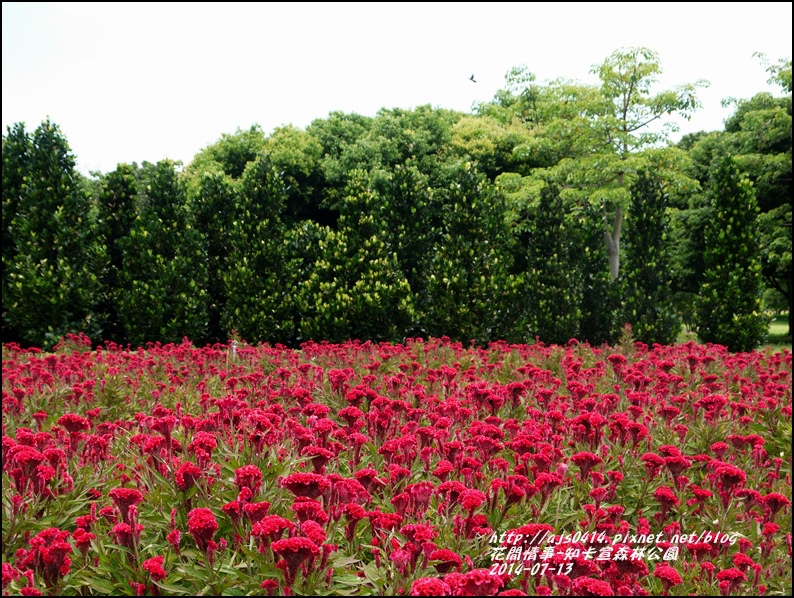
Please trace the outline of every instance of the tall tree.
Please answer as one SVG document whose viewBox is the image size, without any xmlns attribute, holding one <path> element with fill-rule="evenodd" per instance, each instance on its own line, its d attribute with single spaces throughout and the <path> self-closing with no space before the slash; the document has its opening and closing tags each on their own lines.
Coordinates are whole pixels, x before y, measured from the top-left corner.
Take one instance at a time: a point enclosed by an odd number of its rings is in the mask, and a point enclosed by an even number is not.
<svg viewBox="0 0 794 598">
<path fill-rule="evenodd" d="M 185 336 L 197 342 L 205 341 L 207 329 L 206 263 L 199 235 L 186 207 L 184 190 L 172 161 L 164 160 L 156 164 L 144 163 L 139 174 L 137 205 L 138 213 L 129 235 L 121 244 L 123 267 L 119 277 L 118 312 L 123 325 L 125 338 L 134 345 L 142 345 L 148 342 L 179 342 Z"/>
<path fill-rule="evenodd" d="M 625 283 L 623 313 L 624 321 L 632 324 L 635 339 L 647 343 L 670 344 L 674 342 L 680 329 L 681 323 L 674 306 L 671 283 L 669 224 L 669 216 L 667 212 L 667 195 L 660 180 L 651 173 L 644 171 L 639 174 L 631 187 L 633 212 L 627 222 L 626 241 L 626 264 L 624 268 Z"/>
<path fill-rule="evenodd" d="M 499 192 L 475 166 L 468 162 L 462 163 L 452 161 L 445 165 L 446 183 L 434 190 L 431 200 L 439 216 L 437 241 L 426 256 L 422 270 L 425 277 L 422 293 L 417 295 L 417 306 L 422 327 L 430 334 L 436 336 L 446 335 L 459 340 L 475 339 L 481 342 L 503 338 L 512 330 L 518 315 L 515 305 L 517 279 L 511 274 L 510 253 L 507 248 L 510 236 L 505 215 L 504 199 Z"/>
<path fill-rule="evenodd" d="M 415 317 L 411 289 L 399 266 L 396 253 L 391 245 L 392 236 L 383 217 L 384 206 L 381 198 L 369 185 L 369 173 L 359 170 L 353 172 L 342 201 L 338 230 L 334 231 L 326 227 L 320 230 L 324 233 L 319 241 L 319 255 L 308 277 L 300 283 L 298 302 L 304 309 L 300 327 L 301 337 L 337 341 L 349 339 L 388 341 L 399 341 L 411 327 Z"/>
<path fill-rule="evenodd" d="M 616 280 L 620 273 L 620 244 L 624 217 L 631 204 L 630 186 L 637 172 L 650 167 L 649 149 L 657 166 L 670 166 L 661 174 L 668 184 L 687 184 L 676 175 L 684 155 L 675 148 L 660 149 L 677 126 L 666 118 L 675 114 L 687 117 L 700 105 L 695 95 L 698 87 L 706 85 L 701 81 L 658 92 L 653 89 L 662 71 L 659 56 L 647 48 L 630 48 L 616 51 L 591 71 L 600 78 L 600 86 L 591 86 L 563 80 L 553 81 L 547 85 L 535 85 L 533 74 L 514 70 L 507 78 L 512 90 L 497 95 L 498 109 L 482 110 L 490 114 L 508 113 L 523 120 L 535 135 L 513 150 L 539 166 L 524 184 L 528 196 L 536 195 L 542 187 L 541 181 L 551 178 L 560 185 L 563 198 L 571 201 L 585 199 L 598 207 L 611 278 Z M 661 151 L 667 154 L 662 160 L 658 155 Z"/>
<path fill-rule="evenodd" d="M 101 276 L 102 288 L 102 299 L 98 308 L 102 315 L 103 321 L 102 339 L 123 344 L 127 342 L 124 333 L 124 326 L 117 309 L 120 287 L 125 260 L 125 247 L 129 242 L 129 236 L 137 215 L 135 200 L 137 193 L 137 167 L 129 164 L 119 164 L 116 170 L 101 177 L 98 183 L 98 195 L 97 199 L 99 236 L 105 248 L 107 260 Z"/>
<path fill-rule="evenodd" d="M 294 335 L 290 304 L 293 299 L 293 290 L 285 283 L 289 274 L 283 255 L 285 227 L 282 219 L 287 200 L 287 194 L 283 180 L 267 154 L 261 153 L 255 160 L 249 163 L 243 174 L 241 191 L 230 235 L 230 248 L 222 274 L 226 302 L 222 317 L 223 327 L 229 332 L 233 329 L 250 341 L 280 341 Z"/>
<path fill-rule="evenodd" d="M 698 333 L 701 341 L 723 344 L 733 351 L 750 351 L 756 348 L 767 332 L 768 320 L 761 311 L 761 264 L 757 223 L 758 209 L 751 183 L 745 174 L 739 170 L 732 157 L 723 155 L 715 158 L 709 186 L 709 195 L 713 212 L 705 232 L 706 248 L 704 259 L 706 268 L 697 302 Z"/>
<path fill-rule="evenodd" d="M 94 313 L 100 289 L 98 275 L 103 262 L 102 247 L 97 241 L 90 213 L 90 203 L 75 167 L 75 159 L 62 132 L 56 124 L 46 120 L 29 136 L 21 124 L 14 125 L 3 138 L 3 340 L 17 340 L 32 345 L 51 347 L 66 333 L 83 331 L 96 339 L 99 322 Z"/>
</svg>

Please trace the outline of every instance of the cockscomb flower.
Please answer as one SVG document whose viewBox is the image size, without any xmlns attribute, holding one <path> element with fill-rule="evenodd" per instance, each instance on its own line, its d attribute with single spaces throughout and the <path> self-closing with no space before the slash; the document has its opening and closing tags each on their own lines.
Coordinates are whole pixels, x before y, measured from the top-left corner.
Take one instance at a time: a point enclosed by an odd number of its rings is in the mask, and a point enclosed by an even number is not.
<svg viewBox="0 0 794 598">
<path fill-rule="evenodd" d="M 613 596 L 614 592 L 608 582 L 588 577 L 578 577 L 571 583 L 571 595 L 578 596 Z"/>
<path fill-rule="evenodd" d="M 167 540 L 171 545 L 175 552 L 178 554 L 180 553 L 181 531 L 177 529 L 173 529 L 167 536 Z"/>
<path fill-rule="evenodd" d="M 320 550 L 318 546 L 308 538 L 300 536 L 288 538 L 274 542 L 271 547 L 275 555 L 281 558 L 287 564 L 284 568 L 285 576 L 285 585 L 290 588 L 295 580 L 298 568 L 302 564 L 309 559 L 315 557 L 319 554 Z"/>
<path fill-rule="evenodd" d="M 743 572 L 736 568 L 730 568 L 718 572 L 716 576 L 717 580 L 720 582 L 720 588 L 724 591 L 723 595 L 728 595 L 735 592 L 743 582 L 747 581 L 747 577 Z"/>
<path fill-rule="evenodd" d="M 247 465 L 239 468 L 235 471 L 235 484 L 240 492 L 244 488 L 248 488 L 254 496 L 258 492 L 262 484 L 262 474 L 259 468 L 254 465 Z"/>
<path fill-rule="evenodd" d="M 449 586 L 451 590 L 451 595 L 462 596 L 493 596 L 505 584 L 499 576 L 491 575 L 489 569 L 473 569 L 464 574 L 458 573 L 451 573 L 445 576 L 444 580 Z"/>
<path fill-rule="evenodd" d="M 267 501 L 261 501 L 263 502 L 247 503 L 243 506 L 243 512 L 248 519 L 253 523 L 255 523 L 263 519 L 268 514 L 271 503 Z"/>
<path fill-rule="evenodd" d="M 181 492 L 186 492 L 192 488 L 195 484 L 196 480 L 200 479 L 202 475 L 202 470 L 196 465 L 191 462 L 186 461 L 181 463 L 174 474 L 177 487 Z"/>
<path fill-rule="evenodd" d="M 92 426 L 91 421 L 88 419 L 73 413 L 68 413 L 63 415 L 57 420 L 57 424 L 67 430 L 71 434 L 90 430 Z"/>
<path fill-rule="evenodd" d="M 655 490 L 653 495 L 660 503 L 662 511 L 662 518 L 664 519 L 669 511 L 679 503 L 679 501 L 674 491 L 670 488 L 666 486 L 661 486 Z"/>
<path fill-rule="evenodd" d="M 786 497 L 778 493 L 771 493 L 762 497 L 761 501 L 765 505 L 769 512 L 769 520 L 773 521 L 778 512 L 785 507 L 790 505 L 791 501 Z"/>
<path fill-rule="evenodd" d="M 116 506 L 120 510 L 122 521 L 129 524 L 133 523 L 130 517 L 130 507 L 139 505 L 144 499 L 143 495 L 137 489 L 127 488 L 113 488 L 108 494 Z"/>
<path fill-rule="evenodd" d="M 589 452 L 581 452 L 573 455 L 571 459 L 580 469 L 580 480 L 585 481 L 592 468 L 604 461 L 598 456 Z"/>
<path fill-rule="evenodd" d="M 463 491 L 458 498 L 458 502 L 464 510 L 468 512 L 469 516 L 472 516 L 475 510 L 479 508 L 486 500 L 486 497 L 484 493 L 478 490 L 468 489 Z"/>
<path fill-rule="evenodd" d="M 746 473 L 741 469 L 732 465 L 727 464 L 716 468 L 715 475 L 719 484 L 723 491 L 730 492 L 737 486 L 743 486 L 746 482 Z"/>
<path fill-rule="evenodd" d="M 156 556 L 143 562 L 142 566 L 144 570 L 148 572 L 153 581 L 161 581 L 166 578 L 167 574 L 163 566 L 164 560 L 164 556 Z"/>
<path fill-rule="evenodd" d="M 313 473 L 305 473 L 299 472 L 291 474 L 285 478 L 280 479 L 281 486 L 286 488 L 296 496 L 306 497 L 311 499 L 315 499 L 327 490 L 331 488 L 331 483 L 325 476 Z"/>
<path fill-rule="evenodd" d="M 214 514 L 211 509 L 205 508 L 196 508 L 189 512 L 188 517 L 188 529 L 193 536 L 199 550 L 206 553 L 211 549 L 214 543 L 212 539 L 219 527 Z"/>
<path fill-rule="evenodd" d="M 662 583 L 664 592 L 668 593 L 670 589 L 674 586 L 681 584 L 683 580 L 677 570 L 665 563 L 663 563 L 656 567 L 654 574 Z"/>
<path fill-rule="evenodd" d="M 263 518 L 258 522 L 253 525 L 251 535 L 259 539 L 260 545 L 260 552 L 263 552 L 270 543 L 281 538 L 285 530 L 294 528 L 295 524 L 291 521 L 282 517 L 274 515 L 270 515 Z"/>
<path fill-rule="evenodd" d="M 144 526 L 136 523 L 131 525 L 126 523 L 118 523 L 112 528 L 112 532 L 115 538 L 115 543 L 128 549 L 134 553 L 136 552 Z"/>
<path fill-rule="evenodd" d="M 91 541 L 96 539 L 96 535 L 83 528 L 79 527 L 72 533 L 76 548 L 80 551 L 84 558 L 87 554 Z"/>
<path fill-rule="evenodd" d="M 296 514 L 300 522 L 302 523 L 308 520 L 312 520 L 322 524 L 327 523 L 330 519 L 326 512 L 324 511 L 320 502 L 312 500 L 302 500 L 293 502 L 292 509 Z"/>
<path fill-rule="evenodd" d="M 652 481 L 666 464 L 666 462 L 664 458 L 654 453 L 646 453 L 641 456 L 641 459 L 645 465 L 647 474 Z"/>
<path fill-rule="evenodd" d="M 447 549 L 440 549 L 432 552 L 429 556 L 429 560 L 435 564 L 433 565 L 438 573 L 443 574 L 449 573 L 452 569 L 456 569 L 459 573 L 461 570 L 463 559 L 456 553 Z"/>
<path fill-rule="evenodd" d="M 30 540 L 30 549 L 18 565 L 23 572 L 27 567 L 31 568 L 44 579 L 45 586 L 51 588 L 55 586 L 61 578 L 70 573 L 71 561 L 68 555 L 72 553 L 72 547 L 67 541 L 70 535 L 68 531 L 61 530 L 57 528 L 49 528 L 40 532 Z"/>
<path fill-rule="evenodd" d="M 410 591 L 410 596 L 448 596 L 453 595 L 450 586 L 443 580 L 439 578 L 429 577 L 425 577 L 416 580 L 412 583 Z"/>
<path fill-rule="evenodd" d="M 322 525 L 313 520 L 309 519 L 301 523 L 300 528 L 300 532 L 318 546 L 320 546 L 325 542 L 327 535 Z"/>
</svg>

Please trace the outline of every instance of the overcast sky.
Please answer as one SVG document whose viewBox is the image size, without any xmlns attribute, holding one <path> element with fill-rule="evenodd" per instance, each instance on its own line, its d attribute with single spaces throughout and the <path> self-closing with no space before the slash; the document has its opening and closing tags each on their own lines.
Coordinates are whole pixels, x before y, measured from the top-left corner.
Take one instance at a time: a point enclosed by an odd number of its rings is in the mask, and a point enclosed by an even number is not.
<svg viewBox="0 0 794 598">
<path fill-rule="evenodd" d="M 358 3 L 2 3 L 2 127 L 23 121 L 31 132 L 47 117 L 61 126 L 82 171 L 112 171 L 120 162 L 154 162 L 166 157 L 189 163 L 197 151 L 226 134 L 258 123 L 267 133 L 286 123 L 302 128 L 335 110 L 373 116 L 380 108 L 409 108 L 425 104 L 469 112 L 474 102 L 491 100 L 511 67 L 524 63 L 542 81 L 562 77 L 594 83 L 590 68 L 621 47 L 645 46 L 659 53 L 664 70 L 659 89 L 706 78 L 711 86 L 698 94 L 704 106 L 681 131 L 718 130 L 731 111 L 720 106 L 723 97 L 749 97 L 761 91 L 782 92 L 767 84 L 768 75 L 753 52 L 764 52 L 772 62 L 792 56 L 792 3 Z"/>
</svg>

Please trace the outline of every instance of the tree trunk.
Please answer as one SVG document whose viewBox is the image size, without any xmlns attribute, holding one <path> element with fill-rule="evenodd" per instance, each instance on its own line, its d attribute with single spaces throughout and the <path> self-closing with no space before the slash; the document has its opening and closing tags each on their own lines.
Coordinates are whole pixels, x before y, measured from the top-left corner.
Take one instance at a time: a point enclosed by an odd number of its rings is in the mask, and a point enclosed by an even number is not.
<svg viewBox="0 0 794 598">
<path fill-rule="evenodd" d="M 623 211 L 621 206 L 617 206 L 615 213 L 615 219 L 611 232 L 610 229 L 605 205 L 603 205 L 602 210 L 604 225 L 604 238 L 608 256 L 611 280 L 613 281 L 617 279 L 619 275 L 620 261 L 620 239 L 623 216 Z"/>
</svg>

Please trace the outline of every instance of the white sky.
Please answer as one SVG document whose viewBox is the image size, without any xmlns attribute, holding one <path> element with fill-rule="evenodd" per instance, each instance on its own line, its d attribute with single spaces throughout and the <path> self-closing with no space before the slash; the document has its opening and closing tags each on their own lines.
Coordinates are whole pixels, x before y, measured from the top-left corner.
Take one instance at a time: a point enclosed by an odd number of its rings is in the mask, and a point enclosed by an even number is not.
<svg viewBox="0 0 794 598">
<path fill-rule="evenodd" d="M 727 96 L 747 98 L 761 91 L 783 92 L 767 84 L 768 75 L 753 52 L 764 52 L 772 63 L 792 55 L 792 3 L 366 3 L 2 3 L 2 128 L 20 121 L 32 132 L 47 116 L 61 127 L 83 171 L 112 171 L 119 162 L 154 162 L 166 157 L 188 163 L 199 150 L 225 134 L 259 123 L 267 133 L 287 123 L 301 128 L 335 110 L 373 116 L 380 108 L 409 108 L 424 104 L 470 112 L 473 102 L 491 100 L 511 67 L 524 63 L 542 81 L 562 77 L 594 83 L 590 68 L 621 47 L 645 46 L 659 53 L 665 71 L 658 89 L 707 78 L 711 86 L 698 94 L 704 106 L 681 131 L 719 130 L 730 111 L 719 104 Z"/>
</svg>

